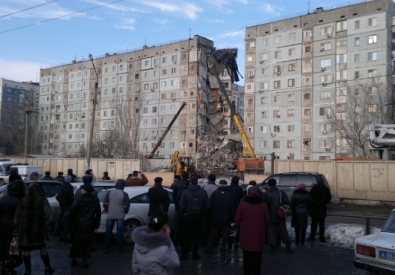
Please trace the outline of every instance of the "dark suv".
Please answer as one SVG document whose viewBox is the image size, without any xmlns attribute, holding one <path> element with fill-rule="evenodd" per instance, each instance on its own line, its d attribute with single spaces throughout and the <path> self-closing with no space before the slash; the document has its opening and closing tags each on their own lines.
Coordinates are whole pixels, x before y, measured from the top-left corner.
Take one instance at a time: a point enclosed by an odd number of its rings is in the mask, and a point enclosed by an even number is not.
<svg viewBox="0 0 395 275">
<path fill-rule="evenodd" d="M 276 179 L 277 183 L 276 187 L 286 192 L 287 196 L 291 198 L 293 192 L 297 187 L 300 183 L 304 183 L 306 186 L 306 190 L 310 190 L 313 185 L 316 184 L 316 176 L 321 175 L 324 179 L 325 185 L 329 188 L 328 182 L 326 178 L 323 174 L 318 173 L 302 172 L 289 172 L 285 173 L 272 174 L 261 183 L 257 186 L 261 187 L 264 185 L 268 185 L 268 181 L 273 178 Z"/>
</svg>

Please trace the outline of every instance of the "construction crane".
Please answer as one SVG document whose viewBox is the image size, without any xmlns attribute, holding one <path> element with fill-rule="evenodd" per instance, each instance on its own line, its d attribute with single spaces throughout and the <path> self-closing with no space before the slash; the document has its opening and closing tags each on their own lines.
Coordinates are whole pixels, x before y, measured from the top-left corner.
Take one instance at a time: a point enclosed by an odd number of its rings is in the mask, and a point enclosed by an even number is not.
<svg viewBox="0 0 395 275">
<path fill-rule="evenodd" d="M 244 129 L 242 119 L 239 113 L 237 113 L 235 108 L 230 99 L 219 77 L 219 73 L 225 70 L 227 70 L 233 81 L 238 81 L 238 73 L 236 60 L 237 54 L 237 49 L 227 49 L 223 50 L 212 50 L 209 54 L 208 52 L 207 60 L 209 72 L 214 75 L 218 83 L 219 88 L 231 111 L 231 115 L 240 132 L 242 139 L 247 150 L 243 149 L 243 156 L 238 159 L 237 166 L 238 171 L 242 174 L 247 171 L 255 171 L 258 173 L 264 173 L 264 160 L 261 158 L 257 158 L 249 139 Z"/>
<path fill-rule="evenodd" d="M 149 156 L 147 157 L 150 159 L 154 158 L 155 153 L 156 151 L 159 147 L 163 141 L 167 134 L 170 130 L 175 121 L 183 109 L 187 104 L 186 102 L 183 102 L 178 111 L 173 118 L 166 129 L 161 136 L 158 141 L 154 148 L 152 150 Z"/>
</svg>

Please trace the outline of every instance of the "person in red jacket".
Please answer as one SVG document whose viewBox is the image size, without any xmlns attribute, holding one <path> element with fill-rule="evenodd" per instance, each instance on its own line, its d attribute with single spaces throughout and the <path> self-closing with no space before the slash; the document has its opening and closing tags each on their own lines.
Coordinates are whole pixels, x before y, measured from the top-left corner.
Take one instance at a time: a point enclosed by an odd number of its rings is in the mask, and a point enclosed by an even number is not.
<svg viewBox="0 0 395 275">
<path fill-rule="evenodd" d="M 268 208 L 266 204 L 259 195 L 259 189 L 255 186 L 248 186 L 247 191 L 247 196 L 240 203 L 237 210 L 235 220 L 236 225 L 239 230 L 239 246 L 243 251 L 243 265 L 244 275 L 253 275 L 260 274 L 261 268 L 262 254 L 265 246 L 266 230 L 270 223 L 270 217 Z"/>
<path fill-rule="evenodd" d="M 143 186 L 148 183 L 148 180 L 144 174 L 137 171 L 133 171 L 133 173 L 128 175 L 127 179 L 125 180 L 126 184 L 126 186 Z M 139 178 L 139 173 L 141 176 L 141 178 Z"/>
</svg>

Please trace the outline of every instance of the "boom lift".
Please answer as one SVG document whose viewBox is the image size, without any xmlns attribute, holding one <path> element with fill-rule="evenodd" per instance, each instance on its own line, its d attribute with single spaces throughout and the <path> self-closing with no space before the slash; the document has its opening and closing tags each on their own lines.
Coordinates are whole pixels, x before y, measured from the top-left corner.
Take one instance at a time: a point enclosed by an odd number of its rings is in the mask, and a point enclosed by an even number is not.
<svg viewBox="0 0 395 275">
<path fill-rule="evenodd" d="M 244 145 L 247 149 L 247 153 L 243 148 L 243 155 L 238 159 L 237 166 L 237 170 L 241 173 L 243 178 L 243 173 L 249 171 L 255 171 L 259 174 L 260 173 L 264 174 L 264 160 L 261 158 L 257 158 L 253 148 L 247 135 L 244 129 L 242 119 L 239 113 L 237 113 L 235 108 L 230 99 L 219 77 L 219 73 L 226 69 L 233 80 L 238 81 L 236 60 L 237 54 L 237 49 L 232 50 L 214 50 L 210 53 L 208 53 L 207 61 L 209 70 L 209 72 L 213 74 L 218 82 L 219 88 L 229 107 L 231 111 L 231 115 L 240 132 Z"/>
</svg>

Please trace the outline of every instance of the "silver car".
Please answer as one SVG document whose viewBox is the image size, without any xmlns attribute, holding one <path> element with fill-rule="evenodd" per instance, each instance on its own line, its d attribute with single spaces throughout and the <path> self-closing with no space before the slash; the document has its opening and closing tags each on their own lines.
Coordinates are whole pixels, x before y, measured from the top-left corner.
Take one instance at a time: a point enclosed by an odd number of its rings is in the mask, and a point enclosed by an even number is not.
<svg viewBox="0 0 395 275">
<path fill-rule="evenodd" d="M 150 219 L 148 215 L 149 205 L 148 190 L 153 186 L 137 186 L 133 187 L 125 187 L 123 191 L 129 195 L 130 201 L 130 207 L 129 212 L 125 215 L 124 232 L 124 242 L 128 244 L 132 244 L 133 242 L 131 237 L 133 231 L 136 227 L 148 224 Z M 167 188 L 163 188 L 168 191 L 170 201 L 169 212 L 168 210 L 169 220 L 168 224 L 170 228 L 174 228 L 174 220 L 175 210 L 174 203 L 172 195 L 172 190 Z M 100 226 L 97 233 L 105 233 L 106 227 L 107 214 L 103 213 L 102 212 Z M 98 193 L 98 197 L 101 203 L 101 208 L 104 212 L 103 202 L 108 192 L 113 189 L 104 189 Z M 116 234 L 116 226 L 114 226 L 113 234 Z"/>
</svg>

